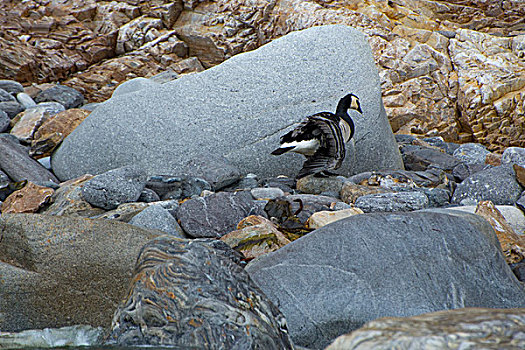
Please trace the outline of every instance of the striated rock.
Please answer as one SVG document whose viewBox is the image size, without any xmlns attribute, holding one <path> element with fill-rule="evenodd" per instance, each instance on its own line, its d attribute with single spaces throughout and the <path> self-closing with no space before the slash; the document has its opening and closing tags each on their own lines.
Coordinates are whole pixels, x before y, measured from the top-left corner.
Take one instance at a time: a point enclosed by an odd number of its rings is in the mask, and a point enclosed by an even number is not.
<svg viewBox="0 0 525 350">
<path fill-rule="evenodd" d="M 25 213 L 36 213 L 43 205 L 47 203 L 54 192 L 54 190 L 50 188 L 36 185 L 29 181 L 22 189 L 14 192 L 6 198 L 0 207 L 0 211 L 2 214 Z"/>
<path fill-rule="evenodd" d="M 390 212 L 409 211 L 420 210 L 429 207 L 430 202 L 427 196 L 423 193 L 416 191 L 405 191 L 407 192 L 391 193 L 383 193 L 360 196 L 355 202 L 356 207 L 367 213 L 374 212 Z"/>
<path fill-rule="evenodd" d="M 340 199 L 346 203 L 354 203 L 360 197 L 365 195 L 390 192 L 390 190 L 382 188 L 383 187 L 361 185 L 355 184 L 351 182 L 345 182 L 342 187 L 340 194 Z"/>
<path fill-rule="evenodd" d="M 515 233 L 511 226 L 507 222 L 503 216 L 491 201 L 480 201 L 477 206 L 475 213 L 485 218 L 492 226 L 497 235 L 502 250 L 508 264 L 518 263 L 525 258 L 525 236 L 521 236 Z"/>
<path fill-rule="evenodd" d="M 123 346 L 150 345 L 186 348 L 213 349 L 219 348 L 230 349 L 293 349 L 287 330 L 285 319 L 276 307 L 264 296 L 242 268 L 229 258 L 232 250 L 223 243 L 204 240 L 184 240 L 163 236 L 148 242 L 141 251 L 136 263 L 134 278 L 125 300 L 121 302 L 114 316 L 111 330 L 106 342 Z M 224 246 L 219 249 L 213 247 L 219 243 Z M 213 275 L 213 283 L 209 282 Z"/>
<path fill-rule="evenodd" d="M 17 115 L 16 120 L 17 121 L 13 120 L 15 123 L 10 132 L 10 134 L 15 136 L 22 142 L 26 143 L 31 143 L 35 132 L 41 125 L 51 117 L 50 111 L 44 107 L 35 107 L 26 110 L 22 112 Z"/>
<path fill-rule="evenodd" d="M 422 349 L 433 348 L 437 349 L 469 347 L 474 349 L 517 349 L 525 346 L 525 341 L 522 336 L 525 325 L 525 309 L 462 308 L 455 310 L 440 311 L 411 317 L 387 317 L 372 321 L 352 333 L 338 337 L 326 350 L 349 350 L 366 349 L 385 350 L 394 348 L 405 349 Z"/>
<path fill-rule="evenodd" d="M 334 222 L 355 215 L 365 213 L 361 209 L 357 208 L 350 208 L 348 209 L 339 210 L 333 211 L 320 211 L 315 213 L 308 219 L 307 223 L 307 227 L 311 229 L 317 229 Z"/>
<path fill-rule="evenodd" d="M 82 109 L 69 109 L 59 113 L 44 121 L 42 124 L 34 134 L 31 143 L 31 147 L 30 154 L 34 157 L 39 158 L 49 156 L 51 155 L 53 151 L 60 143 L 66 137 L 90 114 L 90 112 Z"/>
<path fill-rule="evenodd" d="M 252 259 L 278 249 L 291 242 L 289 239 L 279 231 L 275 224 L 262 216 L 250 215 L 239 222 L 237 226 L 237 230 L 228 233 L 219 239 L 224 242 L 237 251 L 243 254 L 246 259 Z"/>
</svg>

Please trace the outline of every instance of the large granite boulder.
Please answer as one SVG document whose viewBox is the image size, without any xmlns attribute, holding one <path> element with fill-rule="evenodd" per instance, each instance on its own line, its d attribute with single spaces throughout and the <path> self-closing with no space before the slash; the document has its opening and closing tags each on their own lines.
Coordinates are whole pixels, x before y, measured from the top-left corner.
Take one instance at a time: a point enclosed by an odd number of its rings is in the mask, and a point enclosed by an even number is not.
<svg viewBox="0 0 525 350">
<path fill-rule="evenodd" d="M 254 51 L 238 55 L 218 66 L 198 74 L 189 75 L 158 87 L 113 97 L 90 114 L 88 118 L 66 138 L 52 158 L 53 169 L 60 179 L 65 180 L 86 173 L 97 174 L 116 167 L 132 163 L 145 169 L 150 174 L 179 174 L 185 171 L 183 164 L 209 153 L 223 156 L 245 173 L 252 172 L 262 176 L 295 175 L 304 161 L 303 157 L 293 154 L 276 157 L 269 154 L 278 144 L 279 137 L 307 115 L 322 111 L 334 111 L 339 99 L 351 91 L 360 97 L 363 115 L 353 115 L 356 125 L 355 148 L 348 146 L 349 153 L 340 171 L 344 174 L 381 169 L 402 167 L 401 158 L 382 104 L 380 82 L 369 45 L 361 32 L 344 25 L 317 27 L 289 34 Z"/>
<path fill-rule="evenodd" d="M 291 337 L 297 345 L 316 348 L 324 347 L 337 336 L 359 328 L 367 321 L 386 316 L 411 316 L 434 311 L 467 307 L 513 308 L 525 306 L 525 291 L 505 262 L 492 227 L 483 219 L 475 215 L 458 212 L 452 215 L 430 211 L 397 214 L 377 213 L 356 215 L 325 226 L 275 251 L 253 261 L 247 267 L 247 271 L 264 292 L 280 309 L 286 317 Z"/>
<path fill-rule="evenodd" d="M 131 225 L 111 220 L 93 220 L 78 218 L 32 214 L 3 214 L 0 219 L 0 330 L 13 332 L 29 329 L 52 328 L 82 324 L 106 327 L 110 325 L 112 315 L 118 303 L 125 294 L 127 286 L 131 279 L 134 264 L 141 247 L 149 240 L 160 235 Z"/>
</svg>

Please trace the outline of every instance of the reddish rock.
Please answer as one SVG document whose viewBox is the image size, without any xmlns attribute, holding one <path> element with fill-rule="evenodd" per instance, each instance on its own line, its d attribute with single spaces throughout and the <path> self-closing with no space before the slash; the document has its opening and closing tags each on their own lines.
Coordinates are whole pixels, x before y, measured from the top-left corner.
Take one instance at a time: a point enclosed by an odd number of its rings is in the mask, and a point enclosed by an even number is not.
<svg viewBox="0 0 525 350">
<path fill-rule="evenodd" d="M 516 174 L 516 178 L 519 184 L 523 187 L 525 187 L 525 168 L 517 164 L 513 164 L 513 168 Z"/>
<path fill-rule="evenodd" d="M 19 190 L 14 192 L 6 198 L 2 205 L 0 210 L 2 214 L 15 213 L 35 213 L 46 203 L 47 203 L 54 192 L 54 190 L 50 188 L 41 186 L 28 182 L 26 186 Z"/>
</svg>

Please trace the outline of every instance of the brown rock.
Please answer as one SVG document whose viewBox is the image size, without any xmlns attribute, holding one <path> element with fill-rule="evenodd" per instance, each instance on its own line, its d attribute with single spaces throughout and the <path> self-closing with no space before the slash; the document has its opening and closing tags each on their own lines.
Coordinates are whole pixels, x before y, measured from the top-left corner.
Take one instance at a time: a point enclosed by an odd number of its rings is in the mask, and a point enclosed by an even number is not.
<svg viewBox="0 0 525 350">
<path fill-rule="evenodd" d="M 54 192 L 54 190 L 50 188 L 41 186 L 29 182 L 23 188 L 14 192 L 5 199 L 1 206 L 0 211 L 2 214 L 25 213 L 36 213 L 43 205 L 47 203 Z"/>
<path fill-rule="evenodd" d="M 260 216 L 252 215 L 240 221 L 238 225 L 238 230 L 233 231 L 221 237 L 220 240 L 226 243 L 234 249 L 240 252 L 248 259 L 252 259 L 278 249 L 291 242 L 277 229 L 277 228 L 272 222 Z"/>
<path fill-rule="evenodd" d="M 43 123 L 34 134 L 34 137 L 31 143 L 31 155 L 37 158 L 39 158 L 51 155 L 52 152 L 60 143 L 66 137 L 89 115 L 89 111 L 81 109 L 68 109 L 57 114 Z"/>
<path fill-rule="evenodd" d="M 501 164 L 502 154 L 494 153 L 490 153 L 488 154 L 487 155 L 485 161 L 486 164 L 494 166 L 500 166 Z"/>
<path fill-rule="evenodd" d="M 340 194 L 341 200 L 348 204 L 353 203 L 361 196 L 370 194 L 385 193 L 392 192 L 392 191 L 376 186 L 357 185 L 351 182 L 345 182 L 342 187 Z"/>
<path fill-rule="evenodd" d="M 314 213 L 307 221 L 306 226 L 311 229 L 317 229 L 334 222 L 351 216 L 365 213 L 361 209 L 357 208 L 351 208 L 335 211 L 322 211 Z"/>
<path fill-rule="evenodd" d="M 496 233 L 506 260 L 510 264 L 522 261 L 525 257 L 525 236 L 521 236 L 515 233 L 511 226 L 507 222 L 500 212 L 491 201 L 480 201 L 477 206 L 475 213 L 485 218 L 493 227 Z"/>
<path fill-rule="evenodd" d="M 50 117 L 49 112 L 45 108 L 41 107 L 37 107 L 26 110 L 18 114 L 16 118 L 11 121 L 15 123 L 10 133 L 16 137 L 21 141 L 26 143 L 30 143 L 33 138 L 34 134 L 39 127 Z"/>
<path fill-rule="evenodd" d="M 517 164 L 513 164 L 513 168 L 516 174 L 516 178 L 518 182 L 521 186 L 525 188 L 525 168 Z"/>
</svg>

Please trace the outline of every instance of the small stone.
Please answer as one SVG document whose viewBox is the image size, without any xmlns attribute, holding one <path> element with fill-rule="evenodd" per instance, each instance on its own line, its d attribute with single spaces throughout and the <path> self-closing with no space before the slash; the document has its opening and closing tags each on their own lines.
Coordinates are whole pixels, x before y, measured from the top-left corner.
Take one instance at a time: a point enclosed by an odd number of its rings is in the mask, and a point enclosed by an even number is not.
<svg viewBox="0 0 525 350">
<path fill-rule="evenodd" d="M 518 280 L 522 282 L 525 282 L 525 261 L 521 261 L 520 263 L 515 264 L 512 268 L 512 270 Z"/>
<path fill-rule="evenodd" d="M 18 82 L 11 80 L 0 80 L 0 89 L 2 89 L 13 95 L 17 95 L 16 94 L 24 91 L 24 89 L 23 85 Z"/>
<path fill-rule="evenodd" d="M 87 181 L 82 188 L 82 195 L 84 199 L 92 205 L 108 210 L 117 208 L 117 206 L 123 203 L 136 201 L 139 197 L 146 184 L 146 175 L 144 171 L 131 166 L 124 166 L 126 167 L 117 168 L 96 176 L 92 179 Z"/>
<path fill-rule="evenodd" d="M 219 239 L 224 242 L 237 251 L 243 254 L 246 259 L 252 259 L 278 249 L 291 242 L 288 238 L 285 237 L 271 221 L 261 216 L 251 215 L 240 221 L 237 227 L 238 229 L 227 234 Z"/>
<path fill-rule="evenodd" d="M 14 213 L 36 213 L 42 206 L 48 202 L 54 191 L 53 189 L 47 187 L 39 186 L 29 181 L 26 186 L 8 196 L 2 204 L 0 212 L 3 214 Z"/>
<path fill-rule="evenodd" d="M 430 145 L 441 149 L 446 153 L 450 155 L 454 154 L 453 153 L 460 145 L 456 143 L 447 142 L 446 143 L 442 137 L 428 137 L 430 138 L 425 138 L 422 140 L 426 142 Z"/>
<path fill-rule="evenodd" d="M 269 200 L 284 196 L 284 190 L 283 192 L 280 188 L 270 187 L 264 188 L 254 188 L 250 191 L 253 197 L 258 200 L 264 199 Z"/>
<path fill-rule="evenodd" d="M 154 191 L 148 188 L 144 188 L 139 197 L 137 201 L 139 202 L 143 202 L 148 203 L 153 202 L 160 201 L 160 198 L 158 194 Z"/>
<path fill-rule="evenodd" d="M 314 213 L 308 220 L 306 226 L 311 229 L 317 229 L 324 226 L 336 221 L 355 215 L 365 213 L 361 209 L 357 208 L 350 208 L 342 210 L 334 211 L 322 211 Z"/>
<path fill-rule="evenodd" d="M 501 161 L 502 165 L 507 164 L 517 164 L 525 167 L 525 148 L 519 147 L 509 147 L 503 152 Z"/>
<path fill-rule="evenodd" d="M 335 177 L 335 176 L 323 178 L 311 176 L 307 176 L 297 180 L 296 187 L 297 190 L 303 193 L 312 194 L 320 194 L 324 192 L 331 192 L 339 194 L 346 179 L 342 177 Z"/>
<path fill-rule="evenodd" d="M 51 157 L 47 156 L 48 157 L 45 157 L 37 159 L 38 162 L 47 169 L 47 170 L 52 171 L 51 161 Z"/>
<path fill-rule="evenodd" d="M 16 101 L 9 101 L 5 102 L 0 102 L 0 111 L 4 111 L 8 116 L 11 119 L 15 117 L 16 115 L 24 110 L 23 106 L 21 105 Z"/>
<path fill-rule="evenodd" d="M 16 101 L 15 97 L 6 91 L 2 89 L 0 89 L 0 102 Z"/>
<path fill-rule="evenodd" d="M 284 176 L 278 176 L 280 177 L 273 178 L 263 179 L 260 184 L 261 186 L 266 187 L 275 187 L 279 188 L 285 192 L 286 193 L 292 193 L 294 192 L 295 184 L 296 182 L 294 178 L 292 178 Z"/>
<path fill-rule="evenodd" d="M 57 85 L 39 93 L 34 99 L 36 103 L 52 101 L 57 102 L 63 105 L 67 109 L 80 107 L 84 102 L 84 96 L 78 91 L 70 87 L 63 85 Z"/>
<path fill-rule="evenodd" d="M 37 105 L 35 101 L 33 100 L 31 96 L 24 92 L 23 92 L 16 94 L 16 100 L 26 109 L 34 107 Z"/>
<path fill-rule="evenodd" d="M 131 219 L 148 207 L 148 203 L 138 202 L 133 202 L 129 203 L 124 203 L 120 205 L 115 209 L 108 211 L 102 212 L 89 217 L 89 218 L 94 219 L 101 219 L 114 220 L 128 223 Z"/>
<path fill-rule="evenodd" d="M 415 191 L 406 191 L 408 192 L 390 193 L 385 193 L 365 195 L 360 197 L 356 200 L 355 205 L 366 213 L 375 212 L 392 212 L 409 211 L 420 210 L 429 207 L 429 199 L 425 194 Z"/>
<path fill-rule="evenodd" d="M 516 179 L 521 186 L 525 188 L 525 167 L 517 164 L 513 164 L 513 170 L 514 170 L 516 175 Z"/>
<path fill-rule="evenodd" d="M 36 107 L 34 108 L 27 109 L 19 114 L 18 114 L 16 123 L 12 128 L 10 133 L 16 137 L 21 141 L 25 143 L 29 143 L 33 140 L 33 136 L 36 131 L 44 122 L 50 118 L 50 115 L 47 110 L 43 107 Z"/>
<path fill-rule="evenodd" d="M 9 117 L 5 111 L 1 110 L 0 111 L 0 133 L 2 133 L 5 131 L 9 129 L 11 119 Z"/>
<path fill-rule="evenodd" d="M 358 185 L 351 182 L 345 182 L 342 187 L 340 194 L 340 199 L 346 203 L 354 203 L 360 197 L 365 195 L 381 193 L 387 193 L 392 191 L 377 186 L 373 186 Z"/>
<path fill-rule="evenodd" d="M 455 157 L 434 148 L 411 145 L 401 146 L 401 151 L 405 167 L 407 170 L 418 171 L 425 171 L 430 165 L 434 165 L 446 171 L 450 171 L 461 162 Z"/>
<path fill-rule="evenodd" d="M 253 174 L 250 173 L 245 176 L 235 183 L 222 189 L 222 190 L 227 191 L 246 190 L 250 190 L 259 186 L 257 175 Z"/>
<path fill-rule="evenodd" d="M 146 184 L 146 187 L 156 192 L 162 200 L 171 199 L 181 199 L 190 198 L 194 196 L 198 196 L 205 190 L 212 190 L 211 184 L 206 181 L 206 180 L 199 177 L 189 176 L 181 176 L 160 175 L 149 177 Z"/>
<path fill-rule="evenodd" d="M 475 163 L 485 164 L 485 160 L 487 156 L 490 152 L 483 146 L 479 144 L 475 143 L 467 143 L 463 144 L 456 149 L 453 154 L 454 157 L 462 161 L 470 164 Z"/>
<path fill-rule="evenodd" d="M 136 226 L 148 229 L 153 229 L 162 231 L 170 235 L 181 238 L 185 238 L 184 232 L 173 216 L 165 209 L 157 205 L 150 205 L 130 220 L 129 223 Z"/>
</svg>

